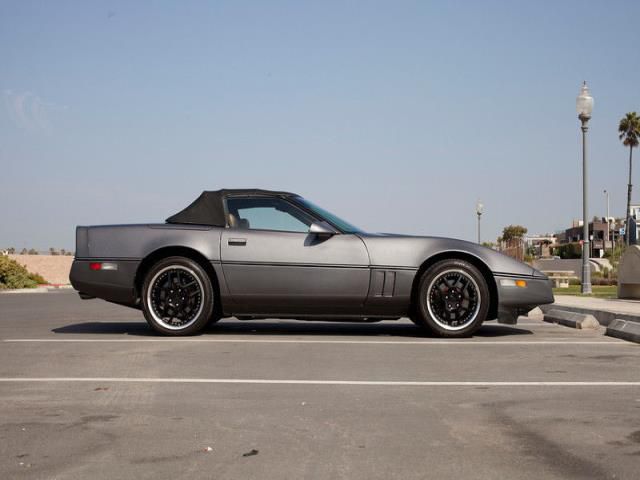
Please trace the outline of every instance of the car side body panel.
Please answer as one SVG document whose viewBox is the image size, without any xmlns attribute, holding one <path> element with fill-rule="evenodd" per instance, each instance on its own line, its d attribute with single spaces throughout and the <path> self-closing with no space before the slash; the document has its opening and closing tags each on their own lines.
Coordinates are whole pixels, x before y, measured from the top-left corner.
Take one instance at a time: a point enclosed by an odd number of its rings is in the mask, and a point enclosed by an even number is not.
<svg viewBox="0 0 640 480">
<path fill-rule="evenodd" d="M 367 247 L 371 261 L 372 275 L 372 285 L 380 283 L 380 274 L 395 277 L 395 287 L 392 296 L 376 294 L 375 286 L 368 300 L 368 305 L 391 311 L 403 309 L 405 315 L 410 307 L 412 290 L 420 267 L 433 258 L 456 254 L 473 258 L 485 265 L 492 275 L 495 283 L 498 303 L 496 311 L 498 319 L 507 323 L 514 323 L 518 315 L 527 312 L 537 305 L 554 302 L 550 283 L 545 276 L 528 265 L 491 249 L 466 241 L 440 237 L 424 237 L 388 234 L 360 234 Z M 515 277 L 526 279 L 528 283 L 528 288 L 519 288 L 503 285 L 500 280 Z"/>
<path fill-rule="evenodd" d="M 220 235 L 223 229 L 216 227 L 192 225 L 160 224 L 141 224 L 139 225 L 114 225 L 83 227 L 77 227 L 77 245 L 76 258 L 113 259 L 124 259 L 141 260 L 154 251 L 164 247 L 177 246 L 190 248 L 199 252 L 210 261 L 220 261 Z"/>
<path fill-rule="evenodd" d="M 361 239 L 355 235 L 341 234 L 323 238 L 307 233 L 227 229 L 221 235 L 221 259 L 225 282 L 232 298 L 235 312 L 245 314 L 303 314 L 307 313 L 322 314 L 359 314 L 367 297 L 370 277 L 367 249 Z"/>
<path fill-rule="evenodd" d="M 215 265 L 220 261 L 220 240 L 221 228 L 193 225 L 142 224 L 130 225 L 78 226 L 76 232 L 76 255 L 70 274 L 70 279 L 73 287 L 86 297 L 96 297 L 129 306 L 139 306 L 135 284 L 136 276 L 142 261 L 150 255 L 163 248 L 185 248 L 195 251 Z M 90 269 L 90 263 L 112 261 L 117 264 L 117 270 L 108 270 L 94 271 Z M 222 284 L 220 290 L 226 292 L 226 287 Z"/>
</svg>

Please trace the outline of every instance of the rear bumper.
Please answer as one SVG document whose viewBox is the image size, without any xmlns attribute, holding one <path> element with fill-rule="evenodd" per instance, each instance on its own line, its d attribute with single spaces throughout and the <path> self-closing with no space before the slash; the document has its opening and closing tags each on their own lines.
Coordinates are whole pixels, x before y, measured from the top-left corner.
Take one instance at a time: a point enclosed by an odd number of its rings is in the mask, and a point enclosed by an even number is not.
<svg viewBox="0 0 640 480">
<path fill-rule="evenodd" d="M 135 276 L 140 262 L 136 260 L 107 260 L 111 263 L 117 264 L 117 270 L 91 270 L 89 266 L 91 262 L 100 262 L 102 259 L 75 259 L 72 265 L 70 275 L 71 284 L 83 299 L 92 298 L 99 298 L 116 303 L 131 306 L 137 306 L 137 296 L 135 286 Z"/>
<path fill-rule="evenodd" d="M 514 277 L 500 276 L 496 274 L 495 279 L 498 292 L 498 323 L 516 324 L 518 315 L 525 314 L 537 306 L 554 302 L 554 298 L 552 288 L 552 283 L 547 277 L 519 277 L 527 282 L 526 287 L 518 287 L 514 285 L 508 285 L 510 280 L 514 280 Z"/>
</svg>

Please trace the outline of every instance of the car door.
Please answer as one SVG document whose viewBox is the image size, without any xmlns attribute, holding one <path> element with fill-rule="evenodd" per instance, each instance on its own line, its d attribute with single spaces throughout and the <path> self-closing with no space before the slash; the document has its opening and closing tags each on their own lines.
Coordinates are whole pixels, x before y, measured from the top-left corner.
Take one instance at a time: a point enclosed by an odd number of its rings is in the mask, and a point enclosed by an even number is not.
<svg viewBox="0 0 640 480">
<path fill-rule="evenodd" d="M 310 225 L 319 220 L 284 198 L 263 196 L 227 197 L 226 204 L 230 228 L 223 230 L 221 241 L 221 258 L 224 277 L 237 313 L 272 314 L 340 314 L 359 313 L 367 296 L 369 284 L 369 257 L 363 241 L 357 235 L 337 233 L 331 236 L 322 237 L 309 232 Z"/>
</svg>

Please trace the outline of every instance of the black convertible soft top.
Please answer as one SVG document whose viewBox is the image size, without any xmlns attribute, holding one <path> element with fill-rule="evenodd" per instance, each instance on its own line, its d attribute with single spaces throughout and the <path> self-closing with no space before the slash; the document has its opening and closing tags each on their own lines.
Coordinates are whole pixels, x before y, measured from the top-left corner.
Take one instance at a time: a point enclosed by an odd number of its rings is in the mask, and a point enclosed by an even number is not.
<svg viewBox="0 0 640 480">
<path fill-rule="evenodd" d="M 263 190 L 259 189 L 222 189 L 214 191 L 203 191 L 197 199 L 184 209 L 166 219 L 166 223 L 179 224 L 188 224 L 207 225 L 223 227 L 226 226 L 226 221 L 223 200 L 227 195 L 261 195 L 284 196 L 293 196 L 297 195 L 289 192 Z"/>
</svg>

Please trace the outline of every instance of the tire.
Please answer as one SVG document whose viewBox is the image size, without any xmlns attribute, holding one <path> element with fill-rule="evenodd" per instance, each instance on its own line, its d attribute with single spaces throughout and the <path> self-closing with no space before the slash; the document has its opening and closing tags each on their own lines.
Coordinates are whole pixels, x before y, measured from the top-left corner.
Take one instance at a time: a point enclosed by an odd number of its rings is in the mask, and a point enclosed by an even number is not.
<svg viewBox="0 0 640 480">
<path fill-rule="evenodd" d="M 455 259 L 450 259 L 437 262 L 423 273 L 419 282 L 414 315 L 412 319 L 417 325 L 428 330 L 439 337 L 457 338 L 471 336 L 481 325 L 487 316 L 490 303 L 490 293 L 485 279 L 478 269 L 467 261 Z"/>
<path fill-rule="evenodd" d="M 159 261 L 151 267 L 145 278 L 142 289 L 142 303 L 144 316 L 149 325 L 157 332 L 169 336 L 180 336 L 193 335 L 201 332 L 213 319 L 217 318 L 214 311 L 215 295 L 211 280 L 208 275 L 198 263 L 188 258 L 175 256 L 166 258 Z"/>
</svg>

